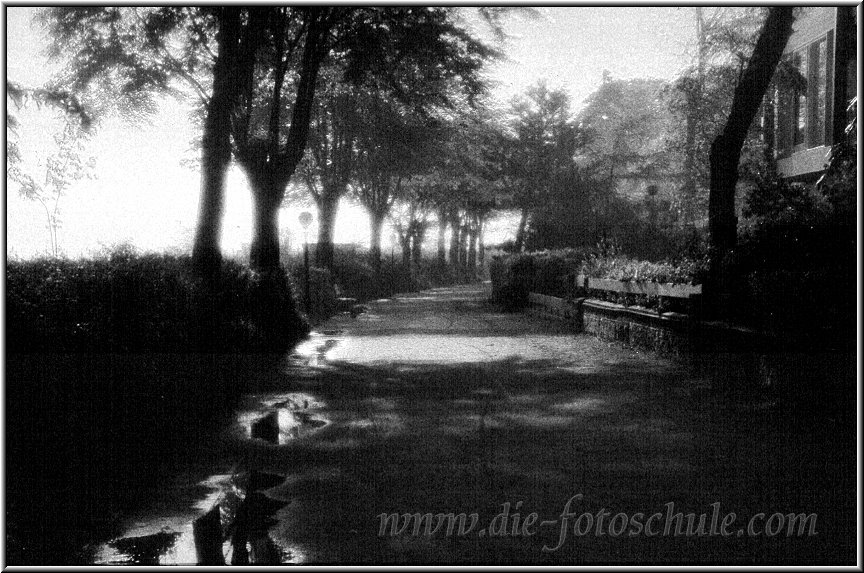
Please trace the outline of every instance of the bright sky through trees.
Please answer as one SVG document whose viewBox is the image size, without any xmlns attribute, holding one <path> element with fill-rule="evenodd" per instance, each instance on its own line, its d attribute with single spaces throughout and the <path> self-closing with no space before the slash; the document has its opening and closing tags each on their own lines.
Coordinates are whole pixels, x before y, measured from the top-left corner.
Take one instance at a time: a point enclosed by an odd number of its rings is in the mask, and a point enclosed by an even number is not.
<svg viewBox="0 0 864 573">
<path fill-rule="evenodd" d="M 174 100 L 164 101 L 160 113 L 147 124 L 133 127 L 115 118 L 104 123 L 92 141 L 89 152 L 97 158 L 96 179 L 79 181 L 69 190 L 61 205 L 60 248 L 71 257 L 126 241 L 146 250 L 189 249 L 196 216 L 200 181 L 196 170 L 181 166 L 181 160 L 195 156 L 188 148 L 197 128 L 189 121 L 185 107 Z M 488 74 L 496 81 L 495 97 L 503 105 L 541 78 L 547 79 L 550 87 L 563 87 L 571 94 L 575 109 L 600 83 L 606 69 L 616 78 L 652 77 L 670 80 L 690 61 L 687 48 L 694 40 L 694 19 L 691 8 L 621 8 L 572 7 L 566 8 L 537 8 L 540 18 L 509 17 L 504 28 L 510 37 L 505 46 L 506 60 L 491 67 Z M 43 31 L 29 24 L 34 8 L 6 7 L 7 79 L 34 87 L 48 78 L 52 70 L 42 53 L 48 42 Z M 18 196 L 17 187 L 7 180 L 7 255 L 25 257 L 46 253 L 50 243 L 41 206 Z M 251 237 L 251 200 L 243 175 L 235 168 L 229 177 L 223 248 L 227 254 L 241 250 Z M 26 162 L 33 162 L 58 126 L 52 112 L 26 110 L 20 113 L 22 150 Z M 361 208 L 343 204 L 334 241 L 368 243 L 368 220 Z M 289 230 L 294 247 L 303 240 L 297 214 L 307 206 L 290 205 L 283 212 L 281 224 Z M 490 226 L 487 244 L 513 237 L 513 223 L 509 220 Z M 383 243 L 389 252 L 390 233 L 385 231 Z M 317 236 L 313 226 L 309 238 Z"/>
</svg>

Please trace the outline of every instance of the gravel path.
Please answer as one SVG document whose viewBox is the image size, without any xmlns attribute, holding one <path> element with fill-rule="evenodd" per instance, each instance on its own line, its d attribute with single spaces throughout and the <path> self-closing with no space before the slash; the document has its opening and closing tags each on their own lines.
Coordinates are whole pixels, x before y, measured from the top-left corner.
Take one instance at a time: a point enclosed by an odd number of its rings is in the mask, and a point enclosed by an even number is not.
<svg viewBox="0 0 864 573">
<path fill-rule="evenodd" d="M 826 455 L 819 440 L 783 431 L 780 417 L 771 407 L 730 405 L 711 395 L 705 382 L 672 362 L 572 332 L 563 323 L 498 311 L 487 304 L 485 290 L 477 285 L 428 291 L 373 303 L 356 319 L 341 314 L 320 327 L 241 408 L 219 452 L 245 468 L 265 472 L 269 480 L 243 558 L 252 562 L 331 563 L 471 563 L 576 564 L 682 562 L 854 562 L 854 510 L 838 502 L 837 491 L 854 491 L 854 456 Z M 814 537 L 750 536 L 745 532 L 749 519 L 759 513 L 817 513 Z M 281 437 L 277 446 L 249 436 L 249 424 L 266 411 L 278 411 Z M 732 511 L 737 516 L 725 526 L 730 535 L 696 535 L 700 514 L 706 514 L 704 532 L 710 532 L 715 511 L 720 521 Z M 674 535 L 679 523 L 686 533 L 688 512 L 694 514 L 693 535 Z M 414 518 L 433 513 L 430 534 Z M 382 515 L 399 517 L 382 528 Z M 441 528 L 434 532 L 437 514 L 442 514 Z M 764 531 L 765 517 L 754 526 Z M 648 527 L 647 519 L 661 513 Z"/>
</svg>

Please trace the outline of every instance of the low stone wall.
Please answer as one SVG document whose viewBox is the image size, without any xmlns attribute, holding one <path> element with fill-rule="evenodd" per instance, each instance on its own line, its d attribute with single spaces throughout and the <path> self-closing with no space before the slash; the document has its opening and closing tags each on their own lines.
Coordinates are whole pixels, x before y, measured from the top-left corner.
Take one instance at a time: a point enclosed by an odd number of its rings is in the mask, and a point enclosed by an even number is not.
<svg viewBox="0 0 864 573">
<path fill-rule="evenodd" d="M 708 353 L 713 354 L 766 353 L 771 343 L 754 331 L 717 322 L 705 322 L 693 320 L 687 315 L 671 312 L 661 313 L 638 307 L 632 307 L 586 298 L 568 300 L 535 293 L 529 293 L 529 313 L 556 318 L 570 322 L 575 331 L 588 333 L 604 339 L 618 341 L 633 347 L 676 356 Z"/>
<path fill-rule="evenodd" d="M 662 315 L 643 309 L 623 307 L 622 305 L 587 299 L 582 302 L 582 331 L 609 340 L 616 340 L 637 348 L 669 354 L 678 355 L 690 351 L 690 321 L 683 317 Z"/>
</svg>

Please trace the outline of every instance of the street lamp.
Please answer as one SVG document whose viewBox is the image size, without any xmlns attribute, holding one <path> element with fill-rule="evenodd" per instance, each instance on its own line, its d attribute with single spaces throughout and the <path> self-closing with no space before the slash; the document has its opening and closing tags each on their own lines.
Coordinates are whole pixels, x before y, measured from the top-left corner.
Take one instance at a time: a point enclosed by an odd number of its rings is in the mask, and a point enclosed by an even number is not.
<svg viewBox="0 0 864 573">
<path fill-rule="evenodd" d="M 310 279 L 309 249 L 308 240 L 308 230 L 313 218 L 311 213 L 307 211 L 304 211 L 299 214 L 299 221 L 303 229 L 304 239 L 304 257 L 305 279 L 305 303 L 306 313 L 308 317 L 311 317 L 311 302 Z"/>
</svg>

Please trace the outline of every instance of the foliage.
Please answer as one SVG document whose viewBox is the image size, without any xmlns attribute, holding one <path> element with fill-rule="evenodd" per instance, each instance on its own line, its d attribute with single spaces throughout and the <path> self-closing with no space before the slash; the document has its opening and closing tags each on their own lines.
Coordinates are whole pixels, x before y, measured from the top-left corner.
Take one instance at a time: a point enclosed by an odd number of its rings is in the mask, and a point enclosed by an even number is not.
<svg viewBox="0 0 864 573">
<path fill-rule="evenodd" d="M 659 80 L 642 79 L 618 80 L 611 78 L 607 73 L 602 84 L 589 98 L 577 118 L 578 123 L 587 133 L 587 143 L 580 153 L 581 161 L 589 163 L 591 173 L 600 178 L 608 178 L 618 184 L 631 180 L 642 180 L 663 175 L 666 164 L 665 140 L 673 125 L 673 121 L 667 109 L 665 83 Z"/>
<path fill-rule="evenodd" d="M 371 7 L 165 7 L 61 7 L 45 10 L 43 17 L 55 39 L 53 54 L 68 53 L 70 63 L 59 83 L 92 101 L 119 102 L 121 108 L 144 114 L 151 112 L 155 95 L 175 92 L 178 80 L 197 96 L 205 116 L 202 140 L 202 205 L 195 247 L 196 258 L 209 267 L 218 259 L 218 235 L 224 192 L 224 173 L 232 152 L 249 176 L 260 217 L 256 219 L 251 257 L 252 265 L 265 270 L 278 265 L 278 241 L 272 225 L 287 184 L 304 152 L 319 68 L 328 58 L 337 64 L 343 80 L 393 95 L 403 104 L 422 102 L 448 107 L 464 98 L 470 102 L 485 87 L 479 69 L 496 51 L 474 37 L 458 22 L 453 9 L 420 7 L 375 8 Z M 441 90 L 444 85 L 459 85 L 458 90 Z M 494 26 L 496 17 L 487 18 Z"/>
<path fill-rule="evenodd" d="M 50 107 L 62 111 L 68 120 L 77 122 L 83 131 L 89 131 L 92 126 L 92 119 L 90 115 L 78 99 L 72 94 L 67 91 L 57 89 L 35 88 L 27 87 L 16 82 L 7 80 L 6 85 L 7 96 L 16 109 L 20 110 L 33 103 L 39 108 Z M 15 141 L 7 135 L 7 162 L 14 163 L 21 160 L 19 149 Z M 7 105 L 7 134 L 17 135 L 19 124 L 18 118 L 8 111 L 10 106 Z"/>
<path fill-rule="evenodd" d="M 306 308 L 306 272 L 302 257 L 288 259 L 290 264 L 286 268 L 286 272 L 296 295 L 297 305 L 306 315 L 308 320 L 313 324 L 321 322 L 334 314 L 337 306 L 337 291 L 335 283 L 329 270 L 321 268 L 310 267 L 309 274 L 309 309 Z"/>
<path fill-rule="evenodd" d="M 27 169 L 23 160 L 10 161 L 7 167 L 7 178 L 18 185 L 20 195 L 29 200 L 35 201 L 41 204 L 45 212 L 50 239 L 50 254 L 56 258 L 60 251 L 58 232 L 61 225 L 60 214 L 60 202 L 70 187 L 76 182 L 87 177 L 91 177 L 95 157 L 85 157 L 86 132 L 82 130 L 80 124 L 67 120 L 62 131 L 54 136 L 56 149 L 49 155 L 39 158 L 37 166 L 38 172 Z"/>
<path fill-rule="evenodd" d="M 528 291 L 563 298 L 572 298 L 586 295 L 577 281 L 578 276 L 626 281 L 641 281 L 680 284 L 701 284 L 707 267 L 705 260 L 682 259 L 676 262 L 664 261 L 658 262 L 642 261 L 618 255 L 605 246 L 601 245 L 594 248 L 568 249 L 515 254 L 501 257 L 494 257 L 490 267 L 493 289 L 493 300 L 509 308 L 520 308 L 526 306 Z M 645 306 L 656 306 L 657 300 L 638 301 Z M 591 296 L 600 296 L 617 302 L 617 297 L 606 297 L 601 293 L 592 291 Z"/>
<path fill-rule="evenodd" d="M 422 259 L 419 264 L 403 265 L 397 253 L 392 262 L 388 257 L 382 262 L 380 273 L 372 267 L 367 250 L 351 246 L 337 246 L 334 250 L 333 264 L 328 274 L 334 289 L 334 296 L 341 297 L 354 298 L 361 302 L 389 296 L 395 293 L 412 292 L 435 287 L 451 285 L 458 282 L 458 278 L 451 268 L 438 266 L 437 261 Z M 302 254 L 283 254 L 282 261 L 290 276 L 297 292 L 302 294 L 305 283 L 305 272 Z M 316 273 L 324 273 L 323 269 L 313 269 L 313 278 Z M 317 289 L 313 281 L 313 301 Z M 298 301 L 303 301 L 302 296 L 298 296 Z"/>
<path fill-rule="evenodd" d="M 578 272 L 588 277 L 609 279 L 625 281 L 640 281 L 673 284 L 699 284 L 703 283 L 707 263 L 706 259 L 697 260 L 691 259 L 682 259 L 675 262 L 666 261 L 654 262 L 634 259 L 623 256 L 605 256 L 592 254 L 585 260 Z"/>
<path fill-rule="evenodd" d="M 637 202 L 612 191 L 610 180 L 597 180 L 587 177 L 573 177 L 568 184 L 559 187 L 549 194 L 547 201 L 536 210 L 536 215 L 527 233 L 526 246 L 531 251 L 568 248 L 586 249 L 602 241 L 615 245 L 618 250 L 638 259 L 657 260 L 666 258 L 701 257 L 705 251 L 704 232 L 698 228 L 678 225 L 668 198 L 648 192 Z"/>
<path fill-rule="evenodd" d="M 492 301 L 501 305 L 507 310 L 517 310 L 527 306 L 533 272 L 533 258 L 527 254 L 517 253 L 506 257 L 498 256 L 494 257 L 490 263 L 490 276 L 492 284 Z"/>
<path fill-rule="evenodd" d="M 173 81 L 180 80 L 187 84 L 202 103 L 208 99 L 208 90 L 203 86 L 212 61 L 207 55 L 207 44 L 212 41 L 215 21 L 211 18 L 212 8 L 166 7 L 67 7 L 48 7 L 37 16 L 55 39 L 48 53 L 53 58 L 66 58 L 66 66 L 54 81 L 52 87 L 69 91 L 81 100 L 85 107 L 98 118 L 107 113 L 118 113 L 133 121 L 139 121 L 157 110 L 156 97 L 161 93 L 180 94 Z"/>
<path fill-rule="evenodd" d="M 741 312 L 737 318 L 774 331 L 796 333 L 822 331 L 826 339 L 854 339 L 856 230 L 855 180 L 857 168 L 854 163 L 838 160 L 829 171 L 819 187 L 789 182 L 768 173 L 750 193 L 745 207 L 736 272 L 743 279 L 737 293 Z"/>
<path fill-rule="evenodd" d="M 182 256 L 137 254 L 130 248 L 121 248 L 99 258 L 85 260 L 45 259 L 9 262 L 6 276 L 9 347 L 10 352 L 117 352 L 121 353 L 154 352 L 246 352 L 279 351 L 289 347 L 305 334 L 307 328 L 295 311 L 292 291 L 284 278 L 263 276 L 234 263 L 226 263 L 216 285 L 210 288 L 193 274 L 189 257 Z"/>
<path fill-rule="evenodd" d="M 505 197 L 509 206 L 522 212 L 516 239 L 516 249 L 521 250 L 525 243 L 525 232 L 530 219 L 536 219 L 536 210 L 549 199 L 549 195 L 573 178 L 574 172 L 573 158 L 576 150 L 584 144 L 584 132 L 574 124 L 570 109 L 570 98 L 563 89 L 549 89 L 543 81 L 527 89 L 525 96 L 515 98 L 511 104 L 506 132 L 499 136 L 501 150 L 498 158 L 499 168 L 510 191 Z"/>
<path fill-rule="evenodd" d="M 763 8 L 745 7 L 709 7 L 698 6 L 692 8 L 695 14 L 697 35 L 693 52 L 693 64 L 681 73 L 668 89 L 668 106 L 675 119 L 683 128 L 670 130 L 667 145 L 674 162 L 680 166 L 682 179 L 680 187 L 673 196 L 673 207 L 685 223 L 703 220 L 707 217 L 707 193 L 710 169 L 707 160 L 711 143 L 720 131 L 728 114 L 736 84 L 753 49 Z M 758 139 L 755 128 L 745 153 L 749 153 Z"/>
</svg>

